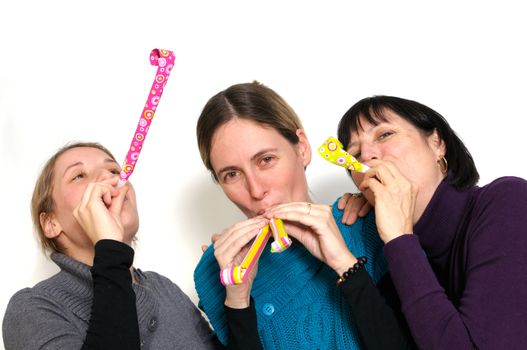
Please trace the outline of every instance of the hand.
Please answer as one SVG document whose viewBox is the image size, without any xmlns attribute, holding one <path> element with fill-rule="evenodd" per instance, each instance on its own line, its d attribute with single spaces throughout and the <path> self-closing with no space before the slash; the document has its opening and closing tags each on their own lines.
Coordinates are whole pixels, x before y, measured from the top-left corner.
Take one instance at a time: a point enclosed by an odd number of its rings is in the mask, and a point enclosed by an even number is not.
<svg viewBox="0 0 527 350">
<path fill-rule="evenodd" d="M 261 217 L 255 217 L 238 223 L 225 230 L 220 235 L 213 235 L 212 239 L 214 246 L 214 255 L 219 265 L 222 270 L 236 265 L 240 265 L 247 253 L 250 247 L 249 243 L 269 221 Z M 257 262 L 246 280 L 243 284 L 226 286 L 226 296 L 225 305 L 232 308 L 245 308 L 250 306 L 250 293 L 252 285 L 257 269 Z"/>
<path fill-rule="evenodd" d="M 279 218 L 285 220 L 284 225 L 288 234 L 300 242 L 313 255 L 328 265 L 340 275 L 356 262 L 357 260 L 349 250 L 335 221 L 329 206 L 302 202 L 291 203 L 283 204 L 270 209 L 263 215 L 268 218 Z"/>
<path fill-rule="evenodd" d="M 359 187 L 361 191 L 371 190 L 374 195 L 375 201 L 375 208 L 377 229 L 382 240 L 386 243 L 399 236 L 413 232 L 413 218 L 417 194 L 417 187 L 401 174 L 398 168 L 392 162 L 377 160 L 372 160 L 370 164 L 371 168 L 366 172 L 364 178 Z"/>
<path fill-rule="evenodd" d="M 93 244 L 102 239 L 111 239 L 121 241 L 124 239 L 124 228 L 121 221 L 121 212 L 124 201 L 129 188 L 128 186 L 124 186 L 119 189 L 114 188 L 119 179 L 115 178 L 108 181 L 88 184 L 79 205 L 73 210 L 73 215 L 93 243 Z"/>
<path fill-rule="evenodd" d="M 221 236 L 222 235 L 216 233 L 211 236 L 211 241 L 213 245 Z M 205 244 L 204 243 L 201 247 L 202 253 L 205 253 L 209 246 Z"/>
<path fill-rule="evenodd" d="M 372 208 L 372 207 L 367 201 L 361 193 L 346 193 L 338 200 L 338 209 L 343 210 L 344 208 L 344 212 L 342 218 L 342 223 L 348 225 L 352 225 L 356 221 L 358 217 L 363 217 L 367 215 Z"/>
</svg>

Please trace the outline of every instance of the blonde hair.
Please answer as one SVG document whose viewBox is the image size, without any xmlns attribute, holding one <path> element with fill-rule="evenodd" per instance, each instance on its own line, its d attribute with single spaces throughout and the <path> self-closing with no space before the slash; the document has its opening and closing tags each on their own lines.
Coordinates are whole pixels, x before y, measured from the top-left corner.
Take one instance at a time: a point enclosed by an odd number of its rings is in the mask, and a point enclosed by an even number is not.
<svg viewBox="0 0 527 350">
<path fill-rule="evenodd" d="M 115 161 L 115 158 L 109 150 L 100 144 L 95 142 L 71 142 L 59 149 L 45 164 L 41 172 L 36 181 L 32 196 L 31 205 L 31 213 L 33 224 L 39 240 L 42 249 L 44 253 L 61 252 L 61 248 L 56 243 L 53 239 L 46 237 L 40 221 L 40 217 L 42 213 L 49 215 L 54 212 L 53 189 L 54 171 L 57 160 L 62 154 L 71 149 L 82 147 L 95 148 L 103 151 Z"/>
</svg>

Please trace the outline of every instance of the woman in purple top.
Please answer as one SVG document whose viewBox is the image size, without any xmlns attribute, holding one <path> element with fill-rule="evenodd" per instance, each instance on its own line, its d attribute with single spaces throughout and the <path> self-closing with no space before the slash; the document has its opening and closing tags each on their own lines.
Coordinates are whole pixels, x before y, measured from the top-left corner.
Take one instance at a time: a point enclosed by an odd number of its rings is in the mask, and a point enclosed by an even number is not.
<svg viewBox="0 0 527 350">
<path fill-rule="evenodd" d="M 338 137 L 351 155 L 372 168 L 365 174 L 351 173 L 352 178 L 375 209 L 378 232 L 385 245 L 384 250 L 393 282 L 401 301 L 401 307 L 417 345 L 424 349 L 527 349 L 527 180 L 511 177 L 500 178 L 483 187 L 476 187 L 479 176 L 470 153 L 442 116 L 433 110 L 417 102 L 389 96 L 376 96 L 358 101 L 341 119 L 338 129 Z"/>
</svg>

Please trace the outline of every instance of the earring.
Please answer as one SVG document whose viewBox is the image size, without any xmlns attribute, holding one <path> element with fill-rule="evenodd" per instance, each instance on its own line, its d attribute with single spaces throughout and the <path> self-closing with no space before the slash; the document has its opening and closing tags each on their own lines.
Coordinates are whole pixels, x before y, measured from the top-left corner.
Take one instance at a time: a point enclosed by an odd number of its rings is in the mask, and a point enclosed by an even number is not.
<svg viewBox="0 0 527 350">
<path fill-rule="evenodd" d="M 442 173 L 443 174 L 447 174 L 448 170 L 448 163 L 446 158 L 444 157 L 446 156 L 442 156 L 442 158 L 438 159 L 437 162 L 439 166 L 440 170 Z"/>
</svg>

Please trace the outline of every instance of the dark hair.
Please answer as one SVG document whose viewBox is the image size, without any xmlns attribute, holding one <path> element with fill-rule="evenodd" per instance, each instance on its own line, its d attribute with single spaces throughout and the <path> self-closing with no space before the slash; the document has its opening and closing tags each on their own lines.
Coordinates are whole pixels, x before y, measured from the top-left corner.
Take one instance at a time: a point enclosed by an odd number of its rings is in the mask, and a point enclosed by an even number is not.
<svg viewBox="0 0 527 350">
<path fill-rule="evenodd" d="M 414 101 L 391 96 L 373 96 L 359 101 L 350 108 L 341 119 L 338 126 L 338 138 L 347 149 L 350 143 L 351 133 L 361 128 L 361 118 L 375 126 L 387 119 L 383 112 L 390 110 L 413 125 L 425 135 L 429 135 L 437 130 L 439 137 L 445 142 L 446 150 L 445 157 L 448 163 L 448 177 L 449 183 L 459 190 L 465 190 L 475 185 L 479 179 L 479 175 L 472 157 L 469 151 L 445 119 L 439 113 L 424 105 Z"/>
<path fill-rule="evenodd" d="M 206 167 L 211 173 L 214 179 L 218 179 L 212 167 L 210 156 L 212 139 L 217 129 L 234 118 L 240 118 L 250 120 L 277 130 L 280 134 L 292 144 L 296 144 L 300 141 L 295 131 L 303 128 L 300 120 L 292 108 L 286 103 L 284 99 L 271 89 L 255 81 L 251 83 L 236 84 L 210 98 L 203 109 L 197 123 L 197 138 L 198 146 L 202 160 Z"/>
</svg>

